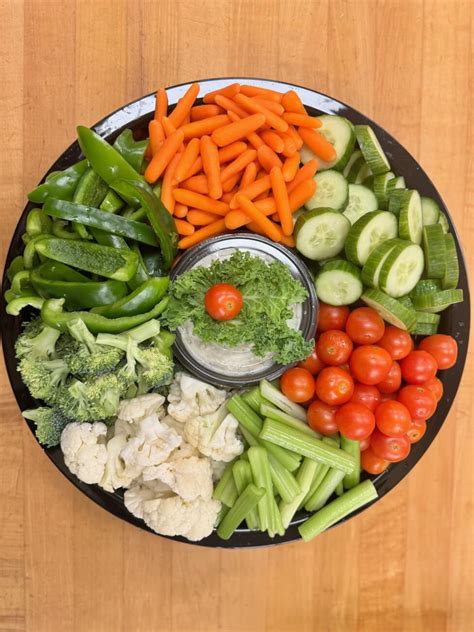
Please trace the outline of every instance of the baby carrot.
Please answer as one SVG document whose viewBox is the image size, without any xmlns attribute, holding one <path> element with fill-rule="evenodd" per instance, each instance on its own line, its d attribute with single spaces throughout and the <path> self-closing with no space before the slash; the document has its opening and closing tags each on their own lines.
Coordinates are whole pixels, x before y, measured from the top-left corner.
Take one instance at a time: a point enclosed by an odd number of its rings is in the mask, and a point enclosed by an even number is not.
<svg viewBox="0 0 474 632">
<path fill-rule="evenodd" d="M 207 179 L 208 191 L 210 197 L 216 200 L 220 198 L 222 194 L 222 186 L 220 174 L 220 166 L 217 147 L 208 135 L 201 136 L 200 145 L 200 151 L 203 165 L 203 169 Z"/>
<path fill-rule="evenodd" d="M 248 134 L 257 130 L 265 121 L 265 115 L 258 113 L 216 129 L 212 134 L 212 139 L 218 146 L 222 147 L 241 139 Z"/>
<path fill-rule="evenodd" d="M 233 161 L 226 166 L 221 172 L 220 176 L 223 183 L 225 181 L 233 175 L 239 173 L 245 169 L 248 164 L 255 160 L 257 156 L 257 151 L 253 149 L 248 149 L 241 154 Z"/>
<path fill-rule="evenodd" d="M 152 119 L 149 124 L 149 144 L 151 153 L 151 157 L 156 154 L 159 149 L 163 143 L 165 139 L 164 131 L 162 125 L 158 120 Z"/>
<path fill-rule="evenodd" d="M 300 161 L 300 157 L 299 153 L 296 153 L 292 156 L 287 158 L 284 163 L 282 169 L 283 175 L 285 182 L 291 182 L 295 177 L 299 167 Z"/>
<path fill-rule="evenodd" d="M 273 90 L 250 85 L 244 85 L 246 84 L 240 86 L 240 92 L 249 97 L 257 96 L 273 101 L 280 103 L 282 99 L 283 94 Z"/>
<path fill-rule="evenodd" d="M 228 112 L 235 112 L 238 116 L 242 118 L 247 116 L 247 112 L 239 106 L 231 99 L 221 95 L 217 95 L 215 98 L 215 102 L 221 107 L 225 109 Z"/>
<path fill-rule="evenodd" d="M 211 224 L 203 227 L 198 230 L 192 235 L 188 237 L 185 237 L 178 242 L 178 247 L 181 249 L 185 249 L 189 248 L 206 239 L 224 232 L 226 231 L 225 223 L 223 219 L 219 219 Z"/>
<path fill-rule="evenodd" d="M 282 118 L 290 124 L 303 127 L 310 128 L 316 128 L 321 127 L 321 122 L 318 118 L 298 113 L 287 112 L 282 115 Z"/>
<path fill-rule="evenodd" d="M 223 192 L 228 193 L 232 191 L 238 182 L 241 176 L 241 172 L 232 175 L 224 181 L 223 180 L 222 186 Z"/>
<path fill-rule="evenodd" d="M 187 221 L 193 225 L 198 226 L 204 226 L 212 223 L 215 221 L 220 219 L 217 215 L 196 209 L 189 209 L 187 216 Z"/>
<path fill-rule="evenodd" d="M 312 129 L 303 127 L 299 127 L 298 132 L 303 140 L 317 156 L 326 162 L 330 162 L 335 160 L 337 154 L 333 145 L 321 134 Z"/>
<path fill-rule="evenodd" d="M 183 125 L 187 124 L 191 122 L 190 113 L 188 113 L 188 114 L 184 119 L 182 125 Z"/>
<path fill-rule="evenodd" d="M 185 180 L 181 184 L 181 188 L 198 193 L 206 195 L 208 194 L 208 183 L 207 178 L 204 174 L 200 174 L 191 177 Z"/>
<path fill-rule="evenodd" d="M 299 96 L 294 90 L 290 90 L 282 96 L 281 102 L 287 112 L 292 112 L 302 114 L 306 114 L 306 110 Z"/>
<path fill-rule="evenodd" d="M 279 167 L 273 167 L 270 172 L 270 179 L 279 217 L 283 234 L 288 236 L 292 234 L 293 230 L 293 224 L 286 185 L 283 175 L 282 169 Z"/>
<path fill-rule="evenodd" d="M 229 211 L 225 218 L 226 225 L 231 231 L 251 223 L 249 218 L 240 208 Z M 276 211 L 276 206 L 274 198 L 268 197 L 258 201 L 254 201 L 254 205 L 266 216 L 270 215 Z"/>
<path fill-rule="evenodd" d="M 293 214 L 297 210 L 315 194 L 316 188 L 316 182 L 313 178 L 302 181 L 289 195 L 289 202 L 290 210 Z"/>
<path fill-rule="evenodd" d="M 256 177 L 257 171 L 257 166 L 255 161 L 252 161 L 246 166 L 241 179 L 240 184 L 240 188 L 245 188 L 253 182 L 254 182 Z"/>
<path fill-rule="evenodd" d="M 176 201 L 188 205 L 188 206 L 220 215 L 225 215 L 229 209 L 229 205 L 220 201 L 217 201 L 207 196 L 184 189 L 175 189 L 173 193 Z"/>
<path fill-rule="evenodd" d="M 226 203 L 230 203 L 231 199 L 234 197 L 235 193 L 236 192 L 231 191 L 227 193 L 223 193 L 223 194 L 220 200 Z"/>
<path fill-rule="evenodd" d="M 164 142 L 147 167 L 144 175 L 146 180 L 150 183 L 154 183 L 160 177 L 179 149 L 183 140 L 183 133 L 181 130 L 177 130 L 170 135 Z"/>
<path fill-rule="evenodd" d="M 281 104 L 274 101 L 268 100 L 259 96 L 255 96 L 251 99 L 265 107 L 272 112 L 280 117 L 285 112 L 284 108 Z"/>
<path fill-rule="evenodd" d="M 179 203 L 175 203 L 174 212 L 174 216 L 177 218 L 184 219 L 187 215 L 188 211 L 188 207 L 185 205 Z"/>
<path fill-rule="evenodd" d="M 180 219 L 175 219 L 175 223 L 178 234 L 184 236 L 188 236 L 193 235 L 195 231 L 195 227 L 187 221 Z"/>
<path fill-rule="evenodd" d="M 295 145 L 297 150 L 299 151 L 303 145 L 303 140 L 299 134 L 298 133 L 295 127 L 291 125 L 289 125 L 289 127 L 287 131 L 287 135 L 291 137 L 294 142 Z"/>
<path fill-rule="evenodd" d="M 155 112 L 154 116 L 155 120 L 161 123 L 162 117 L 167 115 L 168 104 L 168 100 L 166 91 L 162 88 L 159 88 L 156 94 L 156 99 Z"/>
<path fill-rule="evenodd" d="M 270 130 L 263 130 L 260 134 L 261 139 L 276 153 L 280 153 L 283 151 L 285 144 L 283 139 L 276 133 Z"/>
<path fill-rule="evenodd" d="M 216 102 L 215 99 L 217 95 L 220 95 L 231 98 L 240 91 L 240 84 L 234 83 L 217 90 L 208 93 L 204 96 L 203 101 L 206 104 L 212 103 Z"/>
<path fill-rule="evenodd" d="M 225 114 L 215 116 L 186 124 L 181 127 L 186 140 L 193 138 L 211 134 L 212 132 L 220 127 L 225 126 L 230 122 L 229 117 Z"/>
<path fill-rule="evenodd" d="M 247 228 L 256 233 L 265 236 L 267 236 L 266 232 L 255 222 L 251 221 L 253 222 L 251 222 L 247 224 Z M 281 232 L 279 225 L 266 218 L 270 223 L 274 229 L 274 230 L 279 231 L 279 233 L 280 237 L 278 241 L 282 244 L 284 236 Z"/>
<path fill-rule="evenodd" d="M 277 133 L 283 142 L 284 146 L 281 153 L 286 157 L 290 157 L 294 155 L 297 151 L 297 145 L 292 136 L 288 133 Z"/>
<path fill-rule="evenodd" d="M 226 113 L 218 105 L 212 104 L 206 105 L 200 105 L 192 107 L 190 113 L 190 118 L 192 122 Z"/>
<path fill-rule="evenodd" d="M 308 161 L 304 166 L 299 169 L 295 177 L 292 181 L 288 183 L 287 188 L 289 194 L 303 181 L 314 177 L 319 165 L 317 159 L 313 159 Z"/>
<path fill-rule="evenodd" d="M 269 190 L 271 187 L 270 177 L 266 175 L 256 180 L 245 188 L 243 188 L 238 192 L 251 200 L 252 200 L 261 194 Z M 236 198 L 238 196 L 234 196 L 234 197 L 230 203 L 230 208 L 234 209 L 239 207 L 239 204 Z"/>
<path fill-rule="evenodd" d="M 238 202 L 242 210 L 249 218 L 253 222 L 271 239 L 274 241 L 280 241 L 282 236 L 280 229 L 263 214 L 255 205 L 251 200 L 244 195 L 238 193 L 237 198 Z"/>
<path fill-rule="evenodd" d="M 267 145 L 262 145 L 257 151 L 258 160 L 262 167 L 269 173 L 273 166 L 282 167 L 282 163 L 280 159 L 274 151 Z"/>
<path fill-rule="evenodd" d="M 280 243 L 288 247 L 289 248 L 294 248 L 295 246 L 295 241 L 293 237 L 294 236 L 289 236 L 283 235 L 281 240 Z"/>
<path fill-rule="evenodd" d="M 187 145 L 176 168 L 175 173 L 175 179 L 178 183 L 187 178 L 188 174 L 199 155 L 199 140 L 196 138 L 190 141 Z"/>
<path fill-rule="evenodd" d="M 182 98 L 179 99 L 174 109 L 171 113 L 169 117 L 170 120 L 176 128 L 182 125 L 186 117 L 189 113 L 199 93 L 200 88 L 198 83 L 193 83 Z"/>
<path fill-rule="evenodd" d="M 237 141 L 218 150 L 219 160 L 221 164 L 234 160 L 238 156 L 244 152 L 247 148 L 247 144 L 241 141 Z"/>
<path fill-rule="evenodd" d="M 263 140 L 260 137 L 256 132 L 250 132 L 246 137 L 250 144 L 256 149 L 257 149 L 264 144 Z M 234 122 L 238 121 L 241 117 L 234 112 L 230 111 L 228 113 L 230 119 Z M 247 115 L 247 113 L 244 113 L 244 119 Z M 262 128 L 263 130 L 263 125 Z"/>
<path fill-rule="evenodd" d="M 164 116 L 161 120 L 163 129 L 166 137 L 167 138 L 174 132 L 176 131 L 176 127 L 172 122 L 169 117 Z"/>
<path fill-rule="evenodd" d="M 187 175 L 188 179 L 189 178 L 201 172 L 202 170 L 202 160 L 200 156 L 195 160 L 195 161 Z"/>
<path fill-rule="evenodd" d="M 172 192 L 175 182 L 174 183 L 176 169 L 181 157 L 181 153 L 176 153 L 168 165 L 164 173 L 161 192 L 161 200 L 168 211 L 172 214 L 174 213 L 175 201 Z"/>
<path fill-rule="evenodd" d="M 269 110 L 256 101 L 243 94 L 239 93 L 234 97 L 234 101 L 248 112 L 253 113 L 262 113 L 265 117 L 265 121 L 273 128 L 284 133 L 288 128 L 288 123 L 279 116 Z"/>
</svg>

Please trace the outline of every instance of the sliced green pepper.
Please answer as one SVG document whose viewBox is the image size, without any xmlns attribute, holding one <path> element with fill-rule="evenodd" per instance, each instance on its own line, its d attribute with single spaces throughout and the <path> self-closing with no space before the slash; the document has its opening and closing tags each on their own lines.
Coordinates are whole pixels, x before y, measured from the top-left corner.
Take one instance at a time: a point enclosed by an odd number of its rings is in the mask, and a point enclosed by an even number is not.
<svg viewBox="0 0 474 632">
<path fill-rule="evenodd" d="M 62 263 L 51 260 L 46 260 L 41 266 L 41 274 L 44 278 L 52 280 L 57 280 L 77 282 L 86 282 L 90 281 L 89 277 L 74 269 Z"/>
<path fill-rule="evenodd" d="M 65 239 L 78 239 L 81 237 L 75 232 L 70 231 L 67 227 L 70 226 L 69 222 L 64 221 L 60 220 L 54 220 L 52 226 L 52 234 L 57 237 Z"/>
<path fill-rule="evenodd" d="M 105 211 L 113 213 L 120 211 L 123 207 L 125 203 L 112 189 L 109 189 L 106 196 L 101 203 L 99 208 Z"/>
<path fill-rule="evenodd" d="M 118 136 L 113 145 L 113 146 L 138 173 L 143 173 L 144 159 L 144 155 L 148 144 L 148 140 L 135 141 L 132 131 L 127 128 Z"/>
<path fill-rule="evenodd" d="M 39 242 L 44 239 L 50 236 L 47 234 L 40 234 L 30 239 L 30 240 L 26 245 L 23 253 L 25 269 L 31 270 L 35 265 L 35 257 L 37 253 L 36 247 Z"/>
<path fill-rule="evenodd" d="M 137 244 L 133 242 L 131 249 L 137 254 L 139 261 L 136 272 L 132 278 L 128 283 L 129 287 L 133 290 L 137 289 L 142 284 L 149 279 L 149 275 L 147 273 L 146 268 L 141 255 L 141 251 Z"/>
<path fill-rule="evenodd" d="M 7 303 L 8 303 L 17 298 L 19 298 L 17 294 L 10 288 L 4 292 L 4 298 L 6 302 Z"/>
<path fill-rule="evenodd" d="M 44 302 L 41 311 L 41 318 L 46 325 L 56 328 L 62 331 L 67 331 L 67 324 L 76 319 L 81 319 L 89 330 L 95 334 L 103 332 L 106 333 L 121 333 L 159 316 L 164 310 L 168 303 L 168 297 L 165 297 L 148 312 L 133 316 L 112 319 L 89 311 L 67 312 L 63 311 L 64 299 L 49 299 Z"/>
<path fill-rule="evenodd" d="M 25 269 L 24 263 L 24 259 L 22 255 L 17 255 L 12 261 L 7 271 L 7 277 L 11 283 L 13 278 L 17 272 Z"/>
<path fill-rule="evenodd" d="M 87 160 L 83 160 L 62 171 L 56 171 L 51 173 L 46 177 L 45 182 L 39 185 L 27 195 L 29 200 L 36 203 L 43 203 L 49 195 L 61 199 L 72 200 L 75 189 L 79 180 L 88 167 Z"/>
<path fill-rule="evenodd" d="M 166 330 L 161 330 L 159 334 L 154 337 L 155 344 L 161 352 L 171 360 L 173 360 L 172 346 L 175 340 L 176 336 L 172 333 Z"/>
<path fill-rule="evenodd" d="M 162 299 L 166 292 L 169 286 L 169 277 L 163 277 L 161 278 L 153 278 L 148 280 L 131 293 L 112 304 L 108 304 L 101 307 L 96 307 L 91 311 L 101 314 L 110 318 L 115 318 L 140 314 L 148 311 Z"/>
<path fill-rule="evenodd" d="M 17 316 L 24 307 L 30 306 L 35 308 L 39 310 L 41 309 L 45 301 L 44 299 L 37 296 L 29 295 L 15 298 L 8 303 L 6 307 L 6 313 L 13 316 Z"/>
<path fill-rule="evenodd" d="M 152 277 L 156 277 L 163 276 L 165 268 L 163 258 L 160 251 L 153 249 L 141 248 L 141 256 L 148 274 Z"/>
<path fill-rule="evenodd" d="M 12 280 L 11 284 L 11 288 L 16 295 L 23 295 L 25 290 L 29 288 L 32 294 L 36 293 L 31 290 L 30 275 L 30 270 L 23 270 L 16 273 Z"/>
<path fill-rule="evenodd" d="M 88 168 L 84 173 L 78 183 L 73 198 L 73 202 L 79 204 L 95 207 L 98 207 L 105 197 L 108 190 L 108 185 L 92 168 Z M 73 222 L 74 230 L 79 234 L 82 239 L 88 239 L 89 235 L 88 231 L 82 224 L 80 218 Z M 73 218 L 63 218 L 66 219 L 75 219 Z"/>
<path fill-rule="evenodd" d="M 26 222 L 26 233 L 32 237 L 43 234 L 51 233 L 52 227 L 52 222 L 50 218 L 39 208 L 33 208 L 28 214 Z"/>
</svg>

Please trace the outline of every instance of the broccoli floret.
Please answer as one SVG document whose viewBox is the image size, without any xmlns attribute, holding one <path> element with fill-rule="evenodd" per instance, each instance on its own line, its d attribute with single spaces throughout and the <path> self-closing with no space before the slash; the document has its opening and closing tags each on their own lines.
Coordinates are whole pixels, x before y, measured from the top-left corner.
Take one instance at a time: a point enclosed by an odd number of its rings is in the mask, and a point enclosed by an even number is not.
<svg viewBox="0 0 474 632">
<path fill-rule="evenodd" d="M 139 364 L 138 368 L 139 386 L 139 392 L 142 393 L 169 383 L 173 375 L 173 362 L 168 356 L 161 352 L 158 347 L 152 345 L 144 349 L 139 348 L 136 353 L 136 358 Z"/>
<path fill-rule="evenodd" d="M 15 344 L 16 357 L 20 359 L 24 357 L 46 359 L 53 356 L 55 352 L 56 343 L 60 335 L 59 331 L 45 325 L 40 318 L 32 320 L 26 324 L 23 331 L 18 338 Z"/>
<path fill-rule="evenodd" d="M 39 360 L 29 357 L 25 357 L 19 362 L 18 369 L 22 378 L 30 393 L 34 398 L 43 400 L 49 404 L 54 404 L 60 390 L 60 387 L 64 385 L 69 374 L 69 367 L 62 359 L 46 360 Z"/>
<path fill-rule="evenodd" d="M 58 408 L 40 407 L 36 409 L 26 410 L 22 413 L 25 419 L 32 420 L 36 424 L 35 434 L 41 444 L 47 447 L 54 447 L 60 443 L 61 435 L 64 428 L 71 420 L 64 415 Z"/>
<path fill-rule="evenodd" d="M 119 402 L 129 385 L 120 375 L 111 373 L 82 381 L 74 380 L 67 386 L 61 390 L 57 398 L 57 405 L 65 414 L 77 421 L 83 422 L 107 419 L 117 414 Z"/>
</svg>

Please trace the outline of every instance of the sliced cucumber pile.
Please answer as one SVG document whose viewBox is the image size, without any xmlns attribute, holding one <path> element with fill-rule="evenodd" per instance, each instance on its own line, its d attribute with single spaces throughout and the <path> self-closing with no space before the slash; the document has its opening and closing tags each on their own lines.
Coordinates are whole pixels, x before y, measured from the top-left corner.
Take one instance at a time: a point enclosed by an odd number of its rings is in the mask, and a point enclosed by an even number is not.
<svg viewBox="0 0 474 632">
<path fill-rule="evenodd" d="M 395 179 L 393 173 L 390 171 L 383 174 L 377 175 L 373 177 L 372 187 L 378 203 L 378 208 L 382 209 L 386 209 L 388 205 L 388 186 L 389 182 Z"/>
<path fill-rule="evenodd" d="M 361 297 L 366 304 L 376 310 L 385 321 L 402 329 L 411 330 L 416 324 L 416 313 L 414 309 L 404 305 L 396 299 L 389 296 L 385 293 L 377 289 L 372 288 L 365 291 Z"/>
<path fill-rule="evenodd" d="M 294 236 L 296 244 L 296 248 L 308 259 L 319 261 L 333 257 L 339 254 L 344 248 L 345 241 L 350 228 L 350 222 L 344 215 L 331 208 L 318 208 L 312 210 L 306 211 L 299 216 L 294 228 Z M 331 172 L 323 172 L 327 174 Z"/>
<path fill-rule="evenodd" d="M 361 217 L 367 213 L 377 210 L 378 206 L 376 197 L 373 191 L 367 187 L 360 184 L 349 184 L 348 189 L 348 199 L 347 204 L 343 212 L 348 219 L 353 224 Z"/>
<path fill-rule="evenodd" d="M 380 271 L 387 258 L 395 247 L 399 240 L 395 239 L 392 239 L 379 244 L 370 254 L 365 264 L 362 269 L 362 279 L 365 285 L 369 287 L 378 287 Z"/>
<path fill-rule="evenodd" d="M 401 201 L 399 213 L 399 234 L 401 238 L 409 240 L 416 244 L 420 244 L 422 239 L 423 223 L 421 204 L 421 199 L 417 190 L 407 190 Z"/>
<path fill-rule="evenodd" d="M 348 260 L 358 265 L 363 266 L 366 262 L 371 252 L 381 243 L 387 240 L 397 237 L 398 230 L 396 217 L 391 213 L 387 211 L 375 211 L 363 215 L 351 228 L 346 239 L 345 250 L 346 256 Z"/>
<path fill-rule="evenodd" d="M 316 174 L 315 179 L 317 187 L 314 194 L 305 204 L 306 209 L 323 208 L 331 208 L 335 210 L 343 210 L 347 204 L 348 198 L 348 182 L 341 173 L 333 170 L 327 170 Z"/>
<path fill-rule="evenodd" d="M 416 314 L 416 326 L 412 329 L 412 333 L 420 335 L 432 335 L 437 333 L 440 317 L 438 314 L 426 312 L 418 311 Z"/>
<path fill-rule="evenodd" d="M 390 164 L 375 134 L 369 125 L 355 125 L 355 132 L 359 146 L 369 167 L 374 175 L 382 174 L 390 170 Z"/>
<path fill-rule="evenodd" d="M 324 161 L 314 154 L 311 149 L 304 145 L 301 149 L 300 153 L 302 162 L 305 163 L 314 158 L 318 159 L 319 167 L 319 171 L 330 169 L 338 171 L 342 171 L 349 160 L 353 151 L 356 139 L 353 125 L 349 120 L 343 117 L 335 115 L 321 115 L 318 117 L 322 124 L 317 131 L 323 135 L 334 147 L 336 151 L 336 159 L 330 163 Z"/>
<path fill-rule="evenodd" d="M 315 278 L 315 286 L 318 297 L 325 303 L 336 306 L 347 305 L 356 301 L 361 297 L 363 290 L 363 286 L 361 281 L 360 270 L 353 264 L 340 259 L 326 263 Z"/>
<path fill-rule="evenodd" d="M 438 223 L 440 215 L 440 210 L 438 205 L 433 199 L 425 197 L 421 197 L 421 204 L 423 223 L 424 226 Z"/>
<path fill-rule="evenodd" d="M 415 287 L 423 272 L 424 266 L 424 258 L 423 251 L 419 245 L 405 241 L 400 240 L 390 252 L 380 269 L 378 283 L 379 287 L 391 297 L 398 298 L 407 294 Z"/>
</svg>

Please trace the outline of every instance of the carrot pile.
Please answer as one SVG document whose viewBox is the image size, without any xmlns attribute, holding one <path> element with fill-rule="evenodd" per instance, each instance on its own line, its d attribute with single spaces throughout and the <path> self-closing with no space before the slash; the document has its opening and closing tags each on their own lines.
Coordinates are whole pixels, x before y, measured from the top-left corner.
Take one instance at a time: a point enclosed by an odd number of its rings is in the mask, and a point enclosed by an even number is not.
<svg viewBox="0 0 474 632">
<path fill-rule="evenodd" d="M 214 92 L 206 94 L 201 105 L 195 105 L 199 92 L 199 84 L 193 84 L 168 115 L 167 92 L 161 88 L 157 91 L 155 114 L 149 125 L 148 165 L 144 177 L 151 184 L 161 178 L 161 198 L 168 211 L 173 215 L 180 238 L 179 247 L 184 250 L 214 235 L 244 227 L 289 246 L 294 246 L 292 214 L 314 194 L 316 187 L 314 176 L 319 165 L 315 158 L 301 167 L 299 150 L 306 143 L 320 159 L 330 162 L 336 157 L 335 147 L 316 129 L 322 125 L 317 117 L 309 116 L 297 93 L 291 90 L 284 94 L 264 88 L 234 83 Z"/>
</svg>

